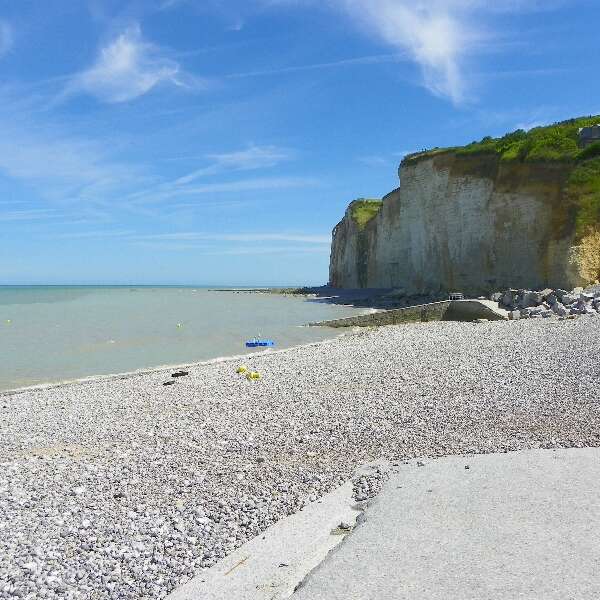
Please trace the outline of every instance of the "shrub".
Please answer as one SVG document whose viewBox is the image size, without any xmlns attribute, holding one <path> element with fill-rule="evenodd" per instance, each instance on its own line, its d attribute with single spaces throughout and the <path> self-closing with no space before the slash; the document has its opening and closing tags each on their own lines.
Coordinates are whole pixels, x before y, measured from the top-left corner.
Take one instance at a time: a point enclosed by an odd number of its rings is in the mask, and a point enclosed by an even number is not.
<svg viewBox="0 0 600 600">
<path fill-rule="evenodd" d="M 580 151 L 577 157 L 578 160 L 584 160 L 600 156 L 600 141 L 599 141 L 592 144 Z"/>
<path fill-rule="evenodd" d="M 600 226 L 600 158 L 597 157 L 581 163 L 573 170 L 569 178 L 565 192 L 570 201 L 577 207 L 576 220 L 576 229 L 578 236 L 584 236 L 589 230 Z"/>
</svg>

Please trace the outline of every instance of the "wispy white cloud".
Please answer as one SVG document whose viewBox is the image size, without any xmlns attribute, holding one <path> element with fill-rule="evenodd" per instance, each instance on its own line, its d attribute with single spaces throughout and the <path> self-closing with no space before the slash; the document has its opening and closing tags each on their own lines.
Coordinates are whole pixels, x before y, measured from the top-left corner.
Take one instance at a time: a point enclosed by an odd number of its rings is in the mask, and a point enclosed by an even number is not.
<svg viewBox="0 0 600 600">
<path fill-rule="evenodd" d="M 173 182 L 174 185 L 178 185 L 187 184 L 199 178 L 229 171 L 239 171 L 254 170 L 273 167 L 290 158 L 292 154 L 289 150 L 273 146 L 251 146 L 245 149 L 229 153 L 215 154 L 210 154 L 205 157 L 212 163 L 207 166 L 180 177 Z"/>
<path fill-rule="evenodd" d="M 117 238 L 122 238 L 128 236 L 135 235 L 135 231 L 131 230 L 95 230 L 91 231 L 86 231 L 68 232 L 49 236 L 53 239 L 94 239 Z"/>
<path fill-rule="evenodd" d="M 320 235 L 288 233 L 240 233 L 218 234 L 203 232 L 178 232 L 174 233 L 160 233 L 135 236 L 135 239 L 142 241 L 204 241 L 227 242 L 262 242 L 269 241 L 292 242 L 298 242 L 308 244 L 329 244 L 331 240 L 330 235 Z"/>
<path fill-rule="evenodd" d="M 236 172 L 261 170 L 274 167 L 294 156 L 294 151 L 273 145 L 253 145 L 243 149 L 227 153 L 209 154 L 199 158 L 210 163 L 177 178 L 131 194 L 125 199 L 135 204 L 157 203 L 178 198 L 186 198 L 211 194 L 234 193 L 312 187 L 319 185 L 319 181 L 309 177 L 261 177 L 232 180 L 226 177 Z M 195 183 L 199 178 L 222 175 L 228 180 L 206 183 Z M 198 157 L 180 157 L 172 160 L 198 160 Z"/>
<path fill-rule="evenodd" d="M 370 55 L 345 59 L 334 61 L 291 66 L 272 69 L 267 69 L 228 74 L 224 77 L 231 79 L 246 78 L 265 76 L 289 74 L 297 72 L 318 70 L 361 65 L 368 65 L 397 62 L 406 58 L 406 53 L 397 53 Z"/>
<path fill-rule="evenodd" d="M 34 124 L 7 118 L 0 114 L 0 122 L 3 134 L 0 138 L 0 173 L 21 181 L 39 191 L 41 196 L 51 200 L 71 201 L 80 205 L 85 202 L 106 201 L 113 193 L 130 189 L 137 184 L 151 181 L 137 165 L 116 162 L 107 157 L 102 143 L 71 135 L 60 129 L 55 127 L 45 131 L 41 128 L 36 129 Z"/>
<path fill-rule="evenodd" d="M 368 156 L 357 157 L 357 161 L 369 167 L 386 167 L 390 165 L 389 159 L 381 156 L 373 155 Z"/>
<path fill-rule="evenodd" d="M 268 254 L 329 253 L 330 234 L 278 233 L 269 232 L 247 233 L 229 233 L 183 232 L 140 234 L 130 230 L 91 230 L 62 233 L 48 236 L 53 239 L 82 239 L 97 240 L 108 239 L 130 244 L 135 246 L 166 251 L 198 251 L 203 255 L 237 255 Z"/>
<path fill-rule="evenodd" d="M 252 11 L 256 3 L 254 0 L 243 0 L 239 2 L 232 0 L 160 0 L 158 7 L 159 11 L 164 11 L 176 9 L 183 7 L 190 9 L 196 14 L 210 14 L 213 19 L 216 15 L 223 24 L 226 31 L 239 31 L 243 29 L 245 25 L 245 14 Z"/>
<path fill-rule="evenodd" d="M 465 83 L 462 71 L 462 63 L 474 46 L 481 41 L 482 32 L 471 23 L 470 12 L 476 3 L 468 0 L 430 0 L 426 2 L 417 0 L 340 0 L 336 3 L 346 10 L 366 33 L 374 33 L 384 42 L 406 52 L 421 67 L 424 84 L 433 94 L 449 97 L 455 104 L 464 101 L 466 94 Z"/>
<path fill-rule="evenodd" d="M 122 238 L 129 241 L 144 242 L 231 242 L 255 243 L 264 242 L 283 242 L 300 243 L 308 245 L 329 245 L 332 237 L 328 234 L 278 233 L 220 233 L 198 232 L 183 232 L 139 234 L 132 230 L 92 230 L 84 231 L 69 232 L 53 235 L 53 238 L 67 239 L 84 238 Z M 38 211 L 21 211 L 34 213 Z M 40 213 L 45 212 L 40 209 Z"/>
<path fill-rule="evenodd" d="M 30 214 L 38 220 L 54 218 L 49 208 L 59 209 L 63 217 L 85 219 L 97 223 L 110 221 L 115 209 L 119 209 L 121 198 L 143 186 L 149 186 L 157 180 L 143 165 L 114 158 L 113 149 L 119 146 L 119 138 L 113 135 L 88 135 L 73 132 L 69 126 L 57 119 L 49 120 L 47 114 L 39 111 L 39 103 L 46 102 L 43 97 L 36 102 L 29 97 L 23 97 L 17 92 L 11 93 L 0 88 L 0 177 L 15 181 L 26 190 L 25 196 L 35 198 L 36 204 L 47 202 L 48 210 Z M 19 199 L 15 203 L 27 209 L 32 205 Z M 11 209 L 12 202 L 7 202 L 7 209 Z"/>
<path fill-rule="evenodd" d="M 261 0 L 262 4 L 270 7 L 279 5 L 320 7 L 325 6 L 349 16 L 362 34 L 398 50 L 391 60 L 411 60 L 420 67 L 423 85 L 433 94 L 451 99 L 456 105 L 471 99 L 473 80 L 473 60 L 480 54 L 501 45 L 502 33 L 494 30 L 493 17 L 499 14 L 555 10 L 566 0 L 500 0 L 494 3 L 487 0 L 324 0 Z M 289 70 L 319 68 L 345 63 L 326 63 L 301 67 L 291 67 Z M 247 76 L 263 72 L 236 75 Z"/>
<path fill-rule="evenodd" d="M 149 92 L 161 84 L 167 83 L 181 87 L 194 88 L 206 85 L 206 83 L 185 73 L 177 62 L 168 58 L 162 54 L 159 48 L 143 39 L 139 25 L 133 25 L 100 49 L 96 62 L 91 67 L 72 78 L 65 91 L 66 95 L 81 92 L 90 94 L 105 102 L 114 103 L 130 101 Z"/>
<path fill-rule="evenodd" d="M 415 150 L 399 150 L 401 151 L 396 151 L 387 156 L 377 155 L 371 155 L 361 156 L 356 159 L 359 162 L 367 166 L 375 168 L 378 167 L 388 167 L 392 165 L 397 165 L 398 159 L 402 159 L 407 155 L 417 151 Z"/>
<path fill-rule="evenodd" d="M 156 203 L 175 198 L 221 193 L 234 193 L 315 187 L 321 184 L 317 179 L 306 177 L 273 177 L 269 178 L 256 178 L 196 185 L 178 185 L 164 184 L 155 188 L 131 194 L 126 199 L 134 204 L 145 203 Z"/>
<path fill-rule="evenodd" d="M 4 211 L 0 212 L 0 221 L 8 222 L 9 221 L 23 221 L 46 220 L 46 219 L 58 216 L 55 210 L 51 209 L 24 209 L 26 210 L 8 211 Z"/>
<path fill-rule="evenodd" d="M 217 249 L 211 248 L 201 245 L 185 243 L 172 243 L 140 242 L 135 244 L 136 246 L 165 251 L 183 252 L 196 251 L 198 255 L 207 256 L 231 256 L 254 255 L 268 255 L 273 254 L 277 255 L 300 254 L 328 254 L 330 250 L 328 246 L 248 246 Z"/>
<path fill-rule="evenodd" d="M 0 138 L 0 174 L 20 182 L 40 198 L 65 211 L 72 218 L 82 218 L 96 225 L 113 221 L 119 213 L 128 212 L 151 218 L 170 215 L 179 210 L 228 209 L 239 207 L 240 202 L 253 202 L 253 194 L 276 190 L 305 188 L 319 186 L 319 181 L 309 177 L 252 177 L 232 179 L 231 174 L 237 172 L 248 172 L 274 166 L 294 155 L 293 151 L 275 146 L 255 145 L 227 153 L 214 153 L 203 156 L 207 166 L 171 181 L 165 181 L 153 174 L 146 165 L 114 157 L 113 150 L 121 145 L 118 134 L 107 136 L 94 131 L 92 135 L 74 134 L 68 125 L 59 121 L 49 123 L 46 118 L 40 120 L 36 103 L 0 89 L 0 129 L 4 133 Z M 204 174 L 224 177 L 199 184 L 196 180 Z M 236 204 L 232 205 L 226 194 L 235 195 Z"/>
<path fill-rule="evenodd" d="M 12 48 L 14 39 L 13 30 L 10 24 L 4 20 L 0 19 L 0 58 L 5 54 Z"/>
<path fill-rule="evenodd" d="M 399 158 L 401 159 L 408 155 L 409 154 L 411 154 L 418 151 L 415 149 L 411 149 L 409 150 L 402 150 L 394 153 L 394 156 Z"/>
<path fill-rule="evenodd" d="M 502 109 L 484 108 L 471 113 L 467 116 L 462 116 L 451 121 L 452 127 L 461 128 L 476 121 L 479 128 L 491 135 L 502 135 L 508 131 L 513 131 L 517 129 L 528 129 L 539 124 L 547 124 L 565 119 L 574 114 L 586 114 L 590 109 L 585 109 L 546 104 L 541 104 L 533 108 L 519 106 L 508 109 Z"/>
<path fill-rule="evenodd" d="M 282 247 L 250 247 L 233 248 L 219 251 L 217 250 L 201 253 L 205 255 L 220 256 L 230 255 L 230 256 L 253 255 L 269 255 L 304 254 L 328 254 L 330 250 L 329 247 L 302 247 L 284 246 Z"/>
</svg>

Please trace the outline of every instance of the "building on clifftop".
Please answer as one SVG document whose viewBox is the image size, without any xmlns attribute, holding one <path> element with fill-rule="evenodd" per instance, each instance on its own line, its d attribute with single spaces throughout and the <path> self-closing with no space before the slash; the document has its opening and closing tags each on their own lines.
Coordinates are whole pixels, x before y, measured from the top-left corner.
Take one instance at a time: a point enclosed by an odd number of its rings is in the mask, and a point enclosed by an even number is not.
<svg viewBox="0 0 600 600">
<path fill-rule="evenodd" d="M 600 142 L 600 123 L 592 126 L 580 128 L 579 131 L 579 145 L 582 149 L 596 142 Z"/>
</svg>

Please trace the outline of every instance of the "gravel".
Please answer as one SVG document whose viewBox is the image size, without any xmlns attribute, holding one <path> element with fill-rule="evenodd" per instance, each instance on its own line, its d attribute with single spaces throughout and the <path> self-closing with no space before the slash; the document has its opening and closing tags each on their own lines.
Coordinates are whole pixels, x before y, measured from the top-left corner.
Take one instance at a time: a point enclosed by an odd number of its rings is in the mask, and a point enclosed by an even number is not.
<svg viewBox="0 0 600 600">
<path fill-rule="evenodd" d="M 563 321 L 530 319 L 511 322 L 467 323 L 438 322 L 367 330 L 319 344 L 243 359 L 248 367 L 261 373 L 261 380 L 250 381 L 235 372 L 241 361 L 185 366 L 190 375 L 171 380 L 171 370 L 119 377 L 0 396 L 0 598 L 83 599 L 160 598 L 285 515 L 295 512 L 350 478 L 355 467 L 373 461 L 397 461 L 459 453 L 482 453 L 529 448 L 600 446 L 600 318 L 585 316 Z M 379 477 L 355 481 L 355 495 L 367 498 L 377 491 Z"/>
<path fill-rule="evenodd" d="M 353 497 L 358 503 L 376 497 L 389 477 L 389 472 L 387 469 L 377 468 L 373 473 L 368 475 L 364 474 L 359 475 L 353 478 Z"/>
</svg>

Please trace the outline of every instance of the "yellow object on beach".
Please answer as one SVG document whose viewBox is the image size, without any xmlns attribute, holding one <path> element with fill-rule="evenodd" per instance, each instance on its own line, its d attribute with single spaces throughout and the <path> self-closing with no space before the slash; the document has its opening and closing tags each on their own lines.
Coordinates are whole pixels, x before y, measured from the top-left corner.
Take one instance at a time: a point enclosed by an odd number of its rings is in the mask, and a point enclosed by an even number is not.
<svg viewBox="0 0 600 600">
<path fill-rule="evenodd" d="M 247 367 L 245 365 L 241 365 L 236 371 L 238 374 L 242 374 L 248 371 Z"/>
<path fill-rule="evenodd" d="M 260 373 L 253 371 L 249 372 L 248 372 L 246 376 L 248 380 L 257 380 L 261 378 Z"/>
</svg>

